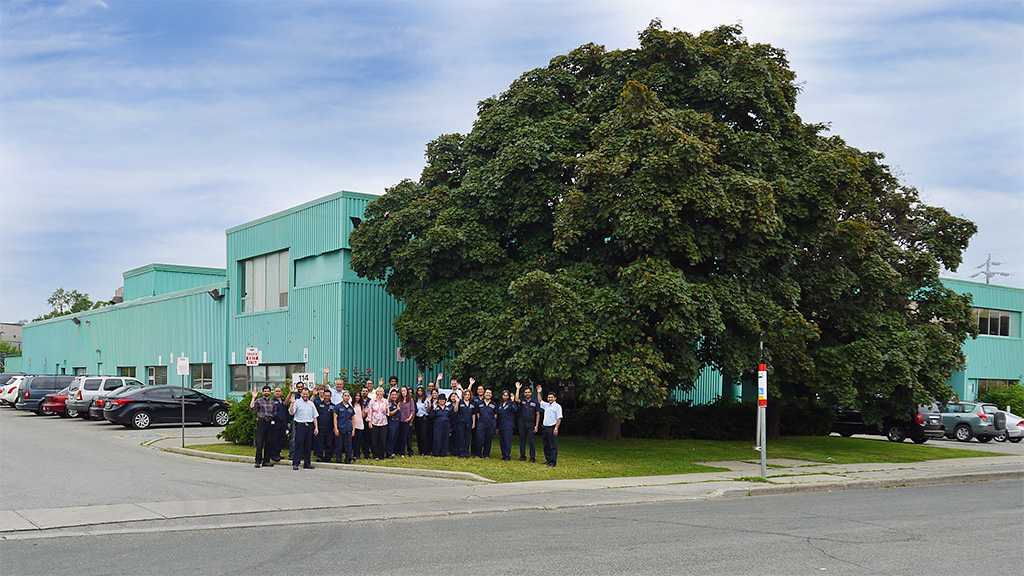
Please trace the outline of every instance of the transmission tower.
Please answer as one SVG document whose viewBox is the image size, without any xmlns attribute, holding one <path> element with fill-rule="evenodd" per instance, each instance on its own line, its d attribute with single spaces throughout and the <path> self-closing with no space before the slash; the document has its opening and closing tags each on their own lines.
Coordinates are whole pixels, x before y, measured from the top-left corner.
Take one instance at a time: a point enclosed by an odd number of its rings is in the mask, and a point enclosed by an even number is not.
<svg viewBox="0 0 1024 576">
<path fill-rule="evenodd" d="M 990 278 L 997 276 L 1003 276 L 1008 277 L 1012 275 L 1005 272 L 990 270 L 994 266 L 1000 266 L 1005 263 L 992 261 L 991 254 L 989 254 L 987 260 L 975 268 L 979 269 L 984 268 L 984 270 L 971 275 L 970 278 L 984 275 L 985 279 L 985 283 L 990 285 Z"/>
</svg>

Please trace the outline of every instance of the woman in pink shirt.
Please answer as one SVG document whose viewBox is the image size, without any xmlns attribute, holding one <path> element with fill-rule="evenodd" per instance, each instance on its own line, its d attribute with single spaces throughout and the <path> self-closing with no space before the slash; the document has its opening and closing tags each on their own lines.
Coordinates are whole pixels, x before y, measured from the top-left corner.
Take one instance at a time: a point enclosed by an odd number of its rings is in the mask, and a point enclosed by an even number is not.
<svg viewBox="0 0 1024 576">
<path fill-rule="evenodd" d="M 387 416 L 388 408 L 388 402 L 384 397 L 384 391 L 382 387 L 375 390 L 375 398 L 369 402 L 367 408 L 366 421 L 370 436 L 371 449 L 375 460 L 382 460 L 385 456 L 385 446 L 387 439 L 387 434 L 388 420 Z"/>
<path fill-rule="evenodd" d="M 404 458 L 406 455 L 413 456 L 412 441 L 412 423 L 415 416 L 416 406 L 410 388 L 402 386 L 399 392 L 399 412 L 400 420 L 395 452 L 398 456 Z"/>
</svg>

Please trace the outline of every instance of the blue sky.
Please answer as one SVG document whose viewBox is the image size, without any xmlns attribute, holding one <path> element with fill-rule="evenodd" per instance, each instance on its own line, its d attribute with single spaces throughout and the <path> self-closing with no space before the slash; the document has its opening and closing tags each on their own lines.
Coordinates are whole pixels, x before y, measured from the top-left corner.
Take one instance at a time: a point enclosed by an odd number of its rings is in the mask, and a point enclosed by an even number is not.
<svg viewBox="0 0 1024 576">
<path fill-rule="evenodd" d="M 95 299 L 110 299 L 126 270 L 154 262 L 224 268 L 225 229 L 342 189 L 379 194 L 402 179 L 419 177 L 426 143 L 441 134 L 470 130 L 479 100 L 500 93 L 520 74 L 589 41 L 614 49 L 636 47 L 638 33 L 656 16 L 666 26 L 696 33 L 721 24 L 742 23 L 747 39 L 785 48 L 802 89 L 797 108 L 805 122 L 824 122 L 855 147 L 882 152 L 906 184 L 919 188 L 925 201 L 975 221 L 979 227 L 957 276 L 966 279 L 990 253 L 1011 276 L 993 282 L 1024 287 L 1024 2 L 828 1 L 774 1 L 400 2 L 380 1 L 202 2 L 24 2 L 0 1 L 0 321 L 31 319 L 50 310 L 46 300 L 57 287 L 87 292 Z"/>
</svg>

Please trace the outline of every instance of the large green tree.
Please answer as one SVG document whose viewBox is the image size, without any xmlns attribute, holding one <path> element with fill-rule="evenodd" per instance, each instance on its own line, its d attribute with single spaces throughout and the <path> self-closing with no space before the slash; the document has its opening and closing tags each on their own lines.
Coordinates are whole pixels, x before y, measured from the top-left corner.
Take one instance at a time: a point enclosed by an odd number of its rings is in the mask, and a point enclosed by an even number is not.
<svg viewBox="0 0 1024 576">
<path fill-rule="evenodd" d="M 707 365 L 735 378 L 748 377 L 760 361 L 771 364 L 771 397 L 809 390 L 853 406 L 882 395 L 904 403 L 948 396 L 947 377 L 964 363 L 959 344 L 970 334 L 969 302 L 939 284 L 939 265 L 955 270 L 975 225 L 921 202 L 916 191 L 901 184 L 876 153 L 863 152 L 826 133 L 826 126 L 803 123 L 794 111 L 798 90 L 782 49 L 746 42 L 738 27 L 724 26 L 698 35 L 662 29 L 657 20 L 641 33 L 639 49 L 610 51 L 588 44 L 523 75 L 500 96 L 482 101 L 471 133 L 443 135 L 427 145 L 427 164 L 418 181 L 402 181 L 366 208 L 366 220 L 351 234 L 352 266 L 363 277 L 384 281 L 389 293 L 406 303 L 394 326 L 406 351 L 424 365 L 450 358 L 454 370 L 500 385 L 519 380 L 572 383 L 581 400 L 606 407 L 605 437 L 616 438 L 620 421 L 632 418 L 640 405 L 658 405 L 678 386 L 687 387 Z"/>
</svg>

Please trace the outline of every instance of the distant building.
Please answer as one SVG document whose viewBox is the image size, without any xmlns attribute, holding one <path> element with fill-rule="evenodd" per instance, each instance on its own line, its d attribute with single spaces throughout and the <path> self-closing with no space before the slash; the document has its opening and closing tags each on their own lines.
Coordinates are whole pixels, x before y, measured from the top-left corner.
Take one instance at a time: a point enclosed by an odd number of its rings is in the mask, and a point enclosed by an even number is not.
<svg viewBox="0 0 1024 576">
<path fill-rule="evenodd" d="M 320 383 L 328 367 L 331 382 L 341 369 L 370 368 L 376 377 L 398 376 L 402 385 L 416 385 L 417 365 L 405 359 L 391 324 L 402 306 L 378 284 L 361 279 L 351 270 L 348 237 L 374 196 L 349 192 L 339 192 L 227 230 L 226 269 L 153 264 L 125 272 L 122 303 L 26 325 L 23 370 L 33 373 L 113 374 L 131 376 L 156 384 L 180 382 L 218 397 L 239 396 L 252 388 L 285 383 L 295 372 L 313 372 Z M 262 358 L 258 366 L 246 366 L 246 349 L 259 349 Z M 188 357 L 188 376 L 177 375 L 177 358 Z M 423 367 L 435 375 L 438 367 Z"/>
</svg>

